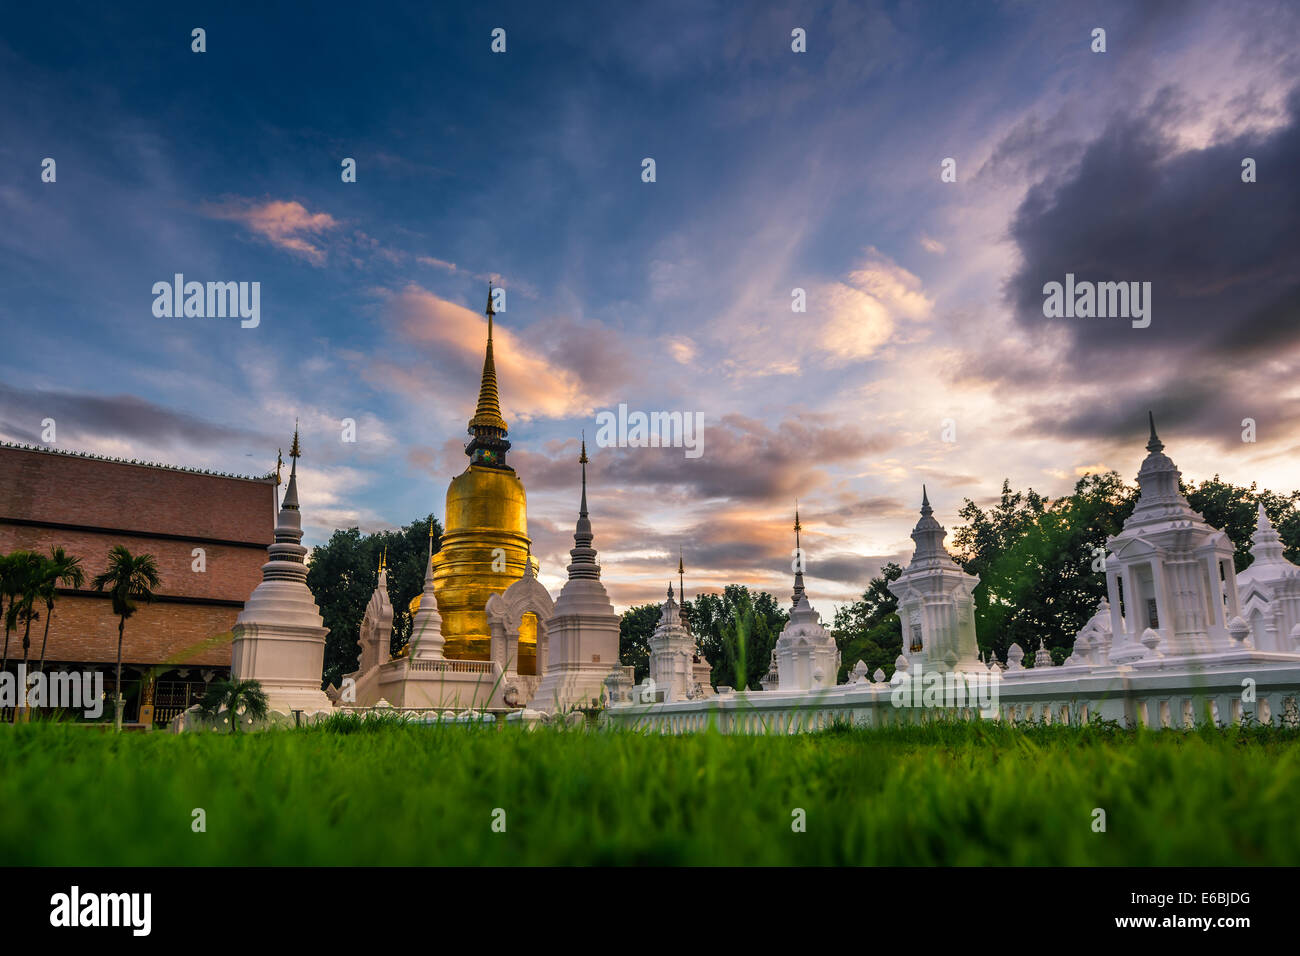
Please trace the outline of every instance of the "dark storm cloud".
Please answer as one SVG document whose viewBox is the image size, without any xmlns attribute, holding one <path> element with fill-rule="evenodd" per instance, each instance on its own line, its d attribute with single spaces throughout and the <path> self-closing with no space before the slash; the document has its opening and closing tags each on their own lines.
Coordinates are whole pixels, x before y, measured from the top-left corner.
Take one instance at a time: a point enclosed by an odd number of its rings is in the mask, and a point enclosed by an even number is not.
<svg viewBox="0 0 1300 956">
<path fill-rule="evenodd" d="M 1023 262 L 1009 281 L 1005 294 L 1019 321 L 1033 330 L 1048 324 L 1070 339 L 1078 362 L 1104 361 L 1109 375 L 1148 370 L 1154 360 L 1212 357 L 1218 362 L 1257 358 L 1296 344 L 1296 319 L 1300 296 L 1300 180 L 1293 174 L 1300 162 L 1300 90 L 1289 97 L 1287 123 L 1270 133 L 1245 135 L 1209 148 L 1178 151 L 1168 131 L 1189 109 L 1166 91 L 1143 112 L 1113 121 L 1086 149 L 1076 169 L 1063 180 L 1043 182 L 1029 190 L 1009 228 Z M 1043 314 L 1044 283 L 1063 282 L 1069 272 L 1079 281 L 1135 281 L 1152 283 L 1151 327 L 1134 329 L 1124 318 L 1046 319 Z M 1241 182 L 1242 158 L 1257 160 L 1258 183 Z"/>
<path fill-rule="evenodd" d="M 39 389 L 23 390 L 0 383 L 0 428 L 20 440 L 35 441 L 42 428 L 41 421 L 47 417 L 55 420 L 60 444 L 70 439 L 116 438 L 147 443 L 152 447 L 171 445 L 205 446 L 253 442 L 264 445 L 268 439 L 252 431 L 223 426 L 125 394 L 105 396 Z"/>
<path fill-rule="evenodd" d="M 1069 350 L 1058 358 L 1014 353 L 1014 346 L 994 346 L 962 367 L 963 376 L 997 382 L 1006 392 L 1032 391 L 1025 436 L 1133 441 L 1143 438 L 1146 410 L 1154 410 L 1163 434 L 1184 431 L 1214 440 L 1226 449 L 1241 448 L 1242 419 L 1253 418 L 1263 434 L 1300 425 L 1300 404 L 1277 389 L 1261 390 L 1255 373 L 1264 363 L 1295 369 L 1300 360 L 1300 181 L 1293 173 L 1300 164 L 1300 88 L 1289 96 L 1286 122 L 1270 132 L 1246 134 L 1205 149 L 1179 150 L 1169 132 L 1175 122 L 1188 119 L 1188 107 L 1167 90 L 1144 110 L 1112 122 L 1086 149 L 1071 170 L 1030 189 L 1009 227 L 1022 261 L 1006 285 L 1006 299 L 1032 342 L 1065 335 Z M 1077 280 L 1151 282 L 1151 327 L 1135 328 L 1124 318 L 1045 318 L 1043 285 L 1062 281 L 1072 272 Z M 1256 160 L 1259 181 L 1242 183 L 1242 159 Z"/>
</svg>

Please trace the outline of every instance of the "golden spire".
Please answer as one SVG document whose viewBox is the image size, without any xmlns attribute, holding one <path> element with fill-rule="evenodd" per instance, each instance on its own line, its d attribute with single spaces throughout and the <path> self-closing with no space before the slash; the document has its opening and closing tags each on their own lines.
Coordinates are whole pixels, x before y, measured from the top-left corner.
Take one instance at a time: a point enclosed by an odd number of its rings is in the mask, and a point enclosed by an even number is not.
<svg viewBox="0 0 1300 956">
<path fill-rule="evenodd" d="M 501 413 L 493 349 L 493 318 L 495 314 L 492 299 L 492 287 L 490 282 L 485 313 L 488 319 L 488 334 L 478 402 L 475 414 L 468 424 L 471 431 L 480 428 L 489 428 L 498 429 L 503 433 L 507 431 L 507 425 Z"/>
<path fill-rule="evenodd" d="M 281 470 L 283 466 L 282 451 L 281 449 L 277 449 L 276 480 L 276 485 L 278 486 L 282 483 L 281 474 Z"/>
<path fill-rule="evenodd" d="M 291 458 L 296 459 L 301 457 L 298 422 L 296 418 L 295 423 L 295 430 L 291 445 L 290 454 Z"/>
<path fill-rule="evenodd" d="M 387 546 L 385 545 L 381 556 L 380 567 L 380 573 L 386 572 L 386 568 Z"/>
</svg>

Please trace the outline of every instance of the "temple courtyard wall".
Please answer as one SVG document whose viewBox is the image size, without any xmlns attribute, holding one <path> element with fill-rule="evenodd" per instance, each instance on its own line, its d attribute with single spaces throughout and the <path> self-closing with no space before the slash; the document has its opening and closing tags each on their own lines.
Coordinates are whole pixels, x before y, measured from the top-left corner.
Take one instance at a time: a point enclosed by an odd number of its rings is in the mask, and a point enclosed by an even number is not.
<svg viewBox="0 0 1300 956">
<path fill-rule="evenodd" d="M 822 730 L 838 724 L 860 727 L 907 725 L 943 719 L 997 720 L 1009 723 L 1085 724 L 1099 719 L 1130 727 L 1185 729 L 1211 724 L 1221 726 L 1255 723 L 1290 727 L 1300 725 L 1300 656 L 1283 654 L 1271 661 L 1245 653 L 1235 660 L 1229 655 L 1212 665 L 1162 661 L 1163 666 L 1070 674 L 1066 667 L 1012 672 L 993 678 L 992 706 L 982 710 L 974 694 L 962 704 L 916 705 L 919 694 L 911 689 L 900 691 L 889 682 L 847 684 L 810 691 L 725 692 L 709 698 L 661 703 L 623 703 L 606 709 L 602 719 L 607 725 L 668 734 L 699 732 L 713 727 L 724 733 L 792 733 Z"/>
</svg>

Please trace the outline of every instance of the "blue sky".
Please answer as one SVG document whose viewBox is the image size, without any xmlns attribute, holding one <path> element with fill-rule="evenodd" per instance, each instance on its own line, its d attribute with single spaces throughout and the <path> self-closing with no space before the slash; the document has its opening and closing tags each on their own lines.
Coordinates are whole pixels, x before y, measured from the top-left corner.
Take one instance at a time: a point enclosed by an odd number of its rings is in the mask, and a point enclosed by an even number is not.
<svg viewBox="0 0 1300 956">
<path fill-rule="evenodd" d="M 556 585 L 572 541 L 578 436 L 604 408 L 702 412 L 705 454 L 689 461 L 679 449 L 593 448 L 591 506 L 606 580 L 619 607 L 657 597 L 682 546 L 692 588 L 739 582 L 788 591 L 793 499 L 801 500 L 811 592 L 823 613 L 860 591 L 882 561 L 908 556 L 921 482 L 950 528 L 964 497 L 987 501 L 1004 479 L 1058 495 L 1090 468 L 1136 473 L 1149 407 L 1183 473 L 1292 490 L 1300 424 L 1297 378 L 1297 141 L 1297 15 L 1290 4 L 692 4 L 478 4 L 458 12 L 431 4 L 196 6 L 126 4 L 74 13 L 15 9 L 0 40 L 0 439 L 39 442 L 41 418 L 55 417 L 60 447 L 246 473 L 265 473 L 299 418 L 304 429 L 303 499 L 309 544 L 348 524 L 374 531 L 442 510 L 447 481 L 459 471 L 482 358 L 486 280 L 495 276 L 508 292 L 497 343 L 502 395 L 545 583 Z M 1038 289 L 1067 272 L 1155 283 L 1153 327 L 1136 331 L 1120 320 L 1046 320 L 1034 307 Z M 155 318 L 151 286 L 182 272 L 188 280 L 261 282 L 261 325 L 216 318 Z M 1240 157 L 1259 159 L 1259 182 L 1240 183 Z M 1241 418 L 1258 420 L 1259 441 L 1241 442 Z M 957 183 L 939 181 L 943 158 L 957 159 Z M 342 158 L 357 159 L 357 183 L 340 181 Z M 1090 52 L 1092 28 L 1107 29 L 1107 52 Z M 792 28 L 807 30 L 807 53 L 790 51 Z M 340 441 L 342 418 L 357 420 L 357 442 Z M 806 289 L 808 312 L 790 311 L 793 288 Z M 207 52 L 191 53 L 192 28 L 205 28 Z M 506 29 L 506 53 L 489 51 L 494 27 Z M 43 158 L 57 160 L 57 182 L 40 181 Z M 657 182 L 641 182 L 642 158 L 655 159 Z"/>
</svg>

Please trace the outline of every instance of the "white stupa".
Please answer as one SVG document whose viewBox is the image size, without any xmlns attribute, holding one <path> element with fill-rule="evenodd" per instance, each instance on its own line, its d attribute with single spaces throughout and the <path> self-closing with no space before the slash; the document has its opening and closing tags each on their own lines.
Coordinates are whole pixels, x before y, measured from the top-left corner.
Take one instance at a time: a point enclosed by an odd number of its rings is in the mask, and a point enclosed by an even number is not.
<svg viewBox="0 0 1300 956">
<path fill-rule="evenodd" d="M 1261 502 L 1258 509 L 1257 527 L 1252 539 L 1252 564 L 1237 575 L 1237 586 L 1241 607 L 1241 615 L 1250 627 L 1254 647 L 1258 650 L 1288 652 L 1300 651 L 1300 568 L 1286 559 L 1282 539 L 1271 523 Z"/>
<path fill-rule="evenodd" d="M 431 518 L 429 530 L 429 553 L 426 559 L 426 565 L 420 604 L 412 620 L 412 627 L 409 643 L 411 660 L 443 660 L 445 639 L 442 630 L 442 623 L 435 591 L 432 560 L 434 533 Z"/>
<path fill-rule="evenodd" d="M 775 689 L 783 691 L 810 690 L 832 686 L 837 683 L 840 660 L 840 653 L 833 637 L 820 621 L 819 616 L 809 603 L 806 595 L 803 577 L 803 555 L 800 538 L 801 526 L 796 506 L 794 527 L 797 558 L 792 608 L 788 622 L 779 635 L 772 653 L 778 678 Z M 768 682 L 764 682 L 764 688 L 768 690 Z"/>
<path fill-rule="evenodd" d="M 898 614 L 902 625 L 903 651 L 912 669 L 919 663 L 924 669 L 957 670 L 975 673 L 986 668 L 979 660 L 972 592 L 979 583 L 979 577 L 967 573 L 956 563 L 943 545 L 946 532 L 933 515 L 924 485 L 921 516 L 911 536 L 915 543 L 914 556 L 907 569 L 887 586 L 899 601 Z"/>
<path fill-rule="evenodd" d="M 685 626 L 670 581 L 667 592 L 667 599 L 661 606 L 660 618 L 648 641 L 649 649 L 649 679 L 652 683 L 654 695 L 664 702 L 689 699 L 695 696 L 695 676 L 694 672 L 695 640 Z"/>
<path fill-rule="evenodd" d="M 1148 453 L 1138 474 L 1139 500 L 1120 532 L 1107 541 L 1106 571 L 1113 637 L 1108 661 L 1117 664 L 1163 657 L 1203 654 L 1227 650 L 1233 645 L 1227 626 L 1239 613 L 1232 543 L 1224 532 L 1213 528 L 1191 508 L 1180 490 L 1180 472 L 1163 451 L 1164 446 L 1157 435 L 1151 415 Z"/>
<path fill-rule="evenodd" d="M 586 496 L 586 465 L 588 461 L 584 440 L 579 461 L 582 467 L 582 486 L 580 506 L 567 580 L 556 600 L 546 627 L 547 652 L 541 681 L 528 705 L 529 710 L 544 712 L 566 711 L 576 706 L 587 706 L 601 698 L 605 680 L 618 660 L 620 622 L 600 578 Z"/>
<path fill-rule="evenodd" d="M 278 517 L 274 543 L 268 547 L 269 560 L 262 567 L 263 579 L 247 601 L 232 630 L 232 679 L 237 680 L 257 680 L 268 697 L 270 710 L 286 714 L 299 710 L 307 714 L 332 710 L 331 702 L 321 688 L 325 640 L 328 633 L 307 582 L 306 548 L 301 545 L 303 535 L 296 482 L 296 463 L 300 455 L 299 435 L 296 427 L 290 453 L 293 465 Z"/>
</svg>

